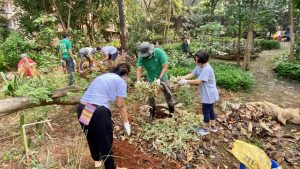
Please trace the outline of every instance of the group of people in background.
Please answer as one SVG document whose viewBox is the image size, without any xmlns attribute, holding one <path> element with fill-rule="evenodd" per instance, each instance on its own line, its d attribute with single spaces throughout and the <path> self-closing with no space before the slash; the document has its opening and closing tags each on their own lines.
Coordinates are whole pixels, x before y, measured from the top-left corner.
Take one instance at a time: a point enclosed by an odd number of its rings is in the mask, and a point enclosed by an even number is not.
<svg viewBox="0 0 300 169">
<path fill-rule="evenodd" d="M 282 41 L 286 42 L 290 41 L 290 31 L 288 27 L 285 31 L 282 31 L 282 29 L 279 25 L 277 28 L 277 32 L 273 35 L 273 40 L 276 40 L 280 42 Z"/>
<path fill-rule="evenodd" d="M 83 64 L 86 58 L 88 60 L 89 64 L 89 70 L 93 70 L 94 63 L 93 59 L 93 55 L 97 53 L 98 52 L 102 53 L 105 57 L 104 61 L 100 61 L 100 64 L 104 64 L 106 61 L 111 60 L 113 61 L 117 58 L 118 54 L 118 49 L 112 46 L 106 46 L 104 47 L 95 47 L 97 48 L 87 47 L 81 48 L 78 53 L 79 59 L 80 57 L 79 72 L 82 73 L 83 71 Z M 74 82 L 74 75 L 76 63 L 73 52 L 72 51 L 72 42 L 71 44 L 72 36 L 67 33 L 63 35 L 63 39 L 59 41 L 58 48 L 59 58 L 62 65 L 66 65 L 69 75 L 69 81 L 68 85 L 72 85 Z"/>
</svg>

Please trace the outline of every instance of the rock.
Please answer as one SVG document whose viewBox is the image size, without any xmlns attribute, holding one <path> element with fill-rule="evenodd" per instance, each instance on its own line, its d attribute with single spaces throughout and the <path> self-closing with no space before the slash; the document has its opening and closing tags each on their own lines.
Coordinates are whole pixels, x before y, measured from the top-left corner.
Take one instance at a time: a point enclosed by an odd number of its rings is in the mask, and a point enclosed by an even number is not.
<svg viewBox="0 0 300 169">
<path fill-rule="evenodd" d="M 176 156 L 176 160 L 182 162 L 186 161 L 184 160 L 186 159 L 184 154 L 182 153 L 177 153 Z"/>
<path fill-rule="evenodd" d="M 193 169 L 194 168 L 192 164 L 190 164 L 190 163 L 186 165 L 186 169 Z"/>
</svg>

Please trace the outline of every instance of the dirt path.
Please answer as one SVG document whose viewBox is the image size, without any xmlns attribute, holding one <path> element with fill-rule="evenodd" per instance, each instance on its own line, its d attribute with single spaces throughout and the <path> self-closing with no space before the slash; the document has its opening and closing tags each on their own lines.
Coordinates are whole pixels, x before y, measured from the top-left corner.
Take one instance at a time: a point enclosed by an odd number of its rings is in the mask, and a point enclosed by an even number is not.
<svg viewBox="0 0 300 169">
<path fill-rule="evenodd" d="M 288 80 L 281 79 L 277 78 L 273 71 L 274 63 L 274 58 L 278 57 L 284 51 L 288 49 L 289 45 L 288 43 L 281 43 L 281 49 L 275 50 L 269 50 L 261 52 L 259 58 L 252 62 L 251 67 L 251 71 L 254 77 L 255 81 L 254 87 L 250 93 L 250 101 L 268 101 L 286 108 L 289 107 L 294 107 L 296 108 L 300 106 L 300 83 L 296 81 Z"/>
</svg>

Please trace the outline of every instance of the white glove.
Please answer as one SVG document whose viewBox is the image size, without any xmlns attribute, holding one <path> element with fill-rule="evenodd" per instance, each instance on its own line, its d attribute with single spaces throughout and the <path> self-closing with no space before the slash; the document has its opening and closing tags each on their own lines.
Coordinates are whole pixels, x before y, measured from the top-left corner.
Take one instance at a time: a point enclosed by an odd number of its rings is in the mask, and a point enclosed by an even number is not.
<svg viewBox="0 0 300 169">
<path fill-rule="evenodd" d="M 135 82 L 136 85 L 140 85 L 141 83 L 141 81 L 139 80 Z"/>
<path fill-rule="evenodd" d="M 62 63 L 64 63 L 64 60 L 62 59 L 59 61 Z"/>
<path fill-rule="evenodd" d="M 129 122 L 125 122 L 127 123 L 124 123 L 124 128 L 128 136 L 130 136 L 131 130 L 131 128 Z"/>
<path fill-rule="evenodd" d="M 105 63 L 102 61 L 98 62 L 102 65 Z"/>
<path fill-rule="evenodd" d="M 178 83 L 182 85 L 186 85 L 188 81 L 184 79 L 181 79 Z"/>
<path fill-rule="evenodd" d="M 76 65 L 76 61 L 74 59 L 73 61 L 74 65 Z"/>
<path fill-rule="evenodd" d="M 158 79 L 154 81 L 156 84 L 160 85 L 161 81 L 162 80 Z"/>
</svg>

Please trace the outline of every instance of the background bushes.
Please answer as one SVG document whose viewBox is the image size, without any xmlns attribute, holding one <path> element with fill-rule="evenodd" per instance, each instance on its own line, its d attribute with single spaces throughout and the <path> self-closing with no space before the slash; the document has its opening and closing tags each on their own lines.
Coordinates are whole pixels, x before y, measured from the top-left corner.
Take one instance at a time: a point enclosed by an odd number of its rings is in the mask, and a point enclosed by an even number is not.
<svg viewBox="0 0 300 169">
<path fill-rule="evenodd" d="M 243 70 L 240 68 L 234 65 L 225 63 L 218 61 L 212 61 L 211 64 L 214 70 L 216 78 L 217 83 L 217 87 L 218 86 L 222 87 L 228 90 L 234 91 L 249 90 L 252 86 L 254 82 L 254 80 L 252 74 Z"/>
<path fill-rule="evenodd" d="M 291 62 L 285 61 L 287 62 L 282 62 L 278 63 L 274 70 L 277 74 L 279 76 L 285 78 L 292 79 L 300 81 L 300 62 L 298 61 Z"/>
<path fill-rule="evenodd" d="M 1 53 L 0 56 L 0 61 L 2 56 L 3 57 L 2 60 L 2 70 L 8 70 L 15 69 L 20 58 L 20 54 L 23 53 L 27 52 L 31 49 L 33 48 L 33 42 L 32 44 L 29 40 L 25 40 L 19 33 L 13 32 L 12 32 L 0 46 Z"/>
<path fill-rule="evenodd" d="M 255 41 L 255 46 L 261 49 L 261 50 L 265 50 L 278 49 L 280 48 L 280 43 L 278 41 L 274 40 L 259 39 Z"/>
</svg>

